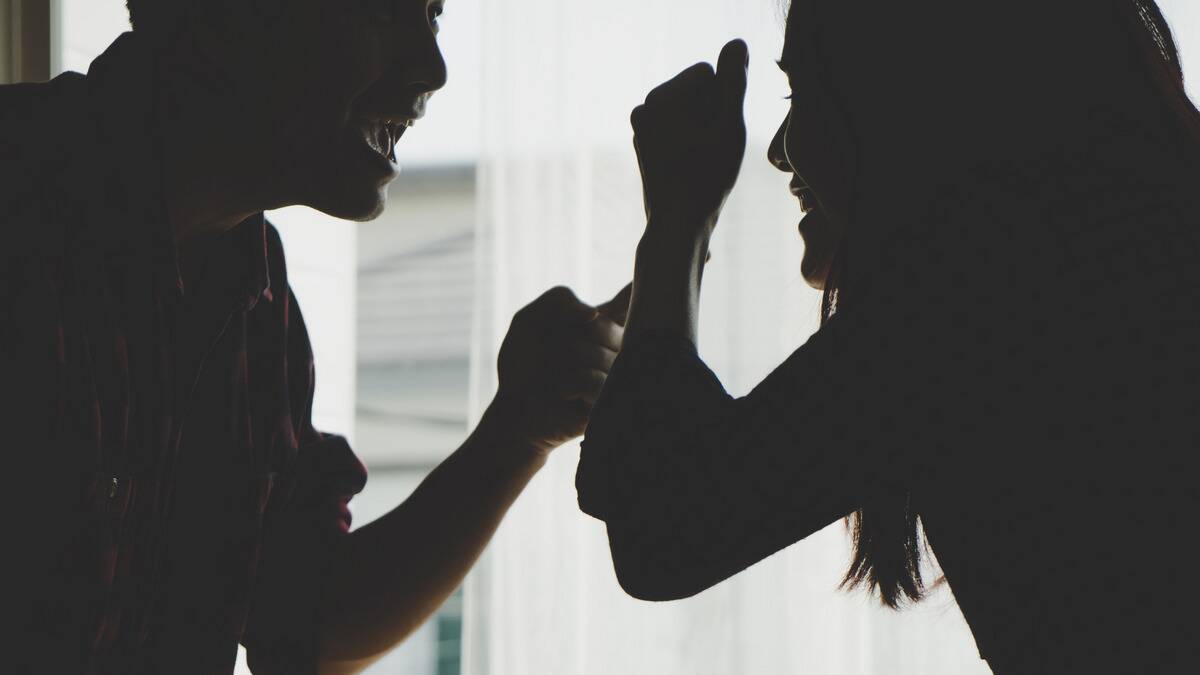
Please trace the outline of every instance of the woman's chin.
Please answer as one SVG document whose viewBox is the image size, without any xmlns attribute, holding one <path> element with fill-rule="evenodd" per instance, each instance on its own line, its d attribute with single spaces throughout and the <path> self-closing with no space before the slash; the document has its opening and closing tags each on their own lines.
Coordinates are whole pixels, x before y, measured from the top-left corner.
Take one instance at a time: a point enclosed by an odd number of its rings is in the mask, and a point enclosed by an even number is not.
<svg viewBox="0 0 1200 675">
<path fill-rule="evenodd" d="M 823 262 L 814 263 L 810 263 L 810 256 L 805 255 L 801 263 L 801 274 L 807 284 L 816 291 L 824 291 L 826 287 L 829 265 Z"/>
<path fill-rule="evenodd" d="M 804 252 L 801 264 L 802 276 L 810 287 L 821 291 L 825 290 L 836 247 L 833 243 L 836 239 L 829 222 L 821 211 L 814 210 L 807 213 L 798 225 L 798 231 L 804 243 Z"/>
<path fill-rule="evenodd" d="M 819 291 L 826 290 L 835 252 L 832 248 L 823 245 L 820 239 L 802 235 L 804 242 L 804 251 L 800 266 L 802 276 L 807 284 L 812 288 Z"/>
</svg>

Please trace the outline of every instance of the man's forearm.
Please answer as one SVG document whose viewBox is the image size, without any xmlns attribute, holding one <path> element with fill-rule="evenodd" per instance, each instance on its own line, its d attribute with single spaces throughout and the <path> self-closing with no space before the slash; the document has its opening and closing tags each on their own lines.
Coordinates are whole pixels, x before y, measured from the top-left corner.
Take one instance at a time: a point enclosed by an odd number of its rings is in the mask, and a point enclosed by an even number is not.
<svg viewBox="0 0 1200 675">
<path fill-rule="evenodd" d="M 322 673 L 353 672 L 377 659 L 417 629 L 459 585 L 485 547 L 510 505 L 545 462 L 545 455 L 510 431 L 505 405 L 494 401 L 469 439 L 427 477 L 409 499 L 388 514 L 351 534 L 338 550 L 325 596 L 318 650 Z"/>
</svg>

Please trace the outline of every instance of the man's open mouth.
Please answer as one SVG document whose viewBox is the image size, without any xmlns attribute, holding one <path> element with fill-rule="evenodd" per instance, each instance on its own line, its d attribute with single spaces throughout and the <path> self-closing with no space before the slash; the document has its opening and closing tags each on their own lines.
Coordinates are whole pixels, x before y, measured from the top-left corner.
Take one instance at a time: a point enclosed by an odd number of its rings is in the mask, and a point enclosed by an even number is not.
<svg viewBox="0 0 1200 675">
<path fill-rule="evenodd" d="M 396 163 L 395 146 L 408 128 L 412 125 L 413 120 L 370 120 L 364 122 L 362 126 L 363 135 L 367 145 L 377 153 L 392 163 Z"/>
</svg>

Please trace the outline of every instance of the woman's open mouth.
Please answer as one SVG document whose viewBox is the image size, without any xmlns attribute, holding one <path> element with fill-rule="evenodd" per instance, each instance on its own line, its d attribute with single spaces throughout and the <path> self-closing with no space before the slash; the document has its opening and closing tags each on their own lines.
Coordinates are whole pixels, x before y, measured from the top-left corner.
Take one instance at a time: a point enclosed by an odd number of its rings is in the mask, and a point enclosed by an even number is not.
<svg viewBox="0 0 1200 675">
<path fill-rule="evenodd" d="M 799 174 L 793 173 L 793 177 L 789 185 L 790 192 L 799 200 L 802 212 L 806 214 L 818 205 L 808 183 Z"/>
<path fill-rule="evenodd" d="M 802 212 L 806 214 L 812 210 L 816 205 L 815 197 L 808 185 L 801 182 L 795 178 L 790 185 L 790 191 L 799 201 Z"/>
<path fill-rule="evenodd" d="M 814 197 L 811 192 L 807 190 L 795 193 L 796 196 L 800 203 L 801 211 L 806 214 L 813 210 L 815 204 Z"/>
</svg>

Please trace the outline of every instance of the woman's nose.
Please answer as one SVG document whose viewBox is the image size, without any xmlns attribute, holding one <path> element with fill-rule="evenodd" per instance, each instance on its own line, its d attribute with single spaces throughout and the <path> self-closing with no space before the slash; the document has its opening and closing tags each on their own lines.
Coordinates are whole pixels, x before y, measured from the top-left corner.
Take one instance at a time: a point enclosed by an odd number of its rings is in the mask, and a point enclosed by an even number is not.
<svg viewBox="0 0 1200 675">
<path fill-rule="evenodd" d="M 785 118 L 776 133 L 768 149 L 768 161 L 779 170 L 789 173 L 793 173 L 793 169 L 787 158 L 786 149 L 786 136 L 789 126 L 790 116 Z"/>
</svg>

